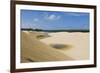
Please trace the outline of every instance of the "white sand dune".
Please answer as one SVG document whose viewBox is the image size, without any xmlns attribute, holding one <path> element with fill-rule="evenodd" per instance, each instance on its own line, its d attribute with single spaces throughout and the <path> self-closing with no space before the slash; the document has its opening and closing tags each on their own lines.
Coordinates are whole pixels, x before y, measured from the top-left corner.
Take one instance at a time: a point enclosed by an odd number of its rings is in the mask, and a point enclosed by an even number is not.
<svg viewBox="0 0 100 73">
<path fill-rule="evenodd" d="M 21 33 L 21 62 L 26 62 L 33 61 L 31 62 L 36 61 L 36 62 L 51 61 L 58 61 L 69 60 L 73 60 L 73 59 L 65 54 L 54 48 L 52 48 L 52 47 L 47 45 L 42 42 L 41 43 L 38 39 L 37 40 L 35 36 L 39 33 L 34 32 L 34 34 L 26 31 L 24 32 L 23 30 Z M 46 41 L 45 38 L 44 40 Z"/>
<path fill-rule="evenodd" d="M 66 48 L 59 49 L 59 51 L 76 60 L 80 60 L 89 59 L 89 33 L 75 32 L 70 33 L 68 32 L 58 32 L 56 33 L 50 33 L 48 34 L 52 37 L 45 38 L 40 40 L 42 42 L 48 45 L 55 44 L 63 44 L 68 46 L 70 47 L 64 47 Z"/>
</svg>

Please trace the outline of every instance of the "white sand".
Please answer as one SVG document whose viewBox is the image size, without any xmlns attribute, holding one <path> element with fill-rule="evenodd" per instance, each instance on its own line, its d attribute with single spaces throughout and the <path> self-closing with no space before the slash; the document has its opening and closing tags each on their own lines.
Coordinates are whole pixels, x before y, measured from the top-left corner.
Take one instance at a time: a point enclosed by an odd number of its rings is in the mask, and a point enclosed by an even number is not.
<svg viewBox="0 0 100 73">
<path fill-rule="evenodd" d="M 37 33 L 35 32 L 34 34 L 26 31 L 25 32 L 21 32 L 21 39 L 22 37 L 21 42 L 21 62 L 28 62 L 33 61 L 37 62 L 52 61 L 59 61 L 70 60 L 74 60 L 70 57 L 69 57 L 65 54 L 61 52 L 56 49 L 51 47 L 51 46 L 46 45 L 46 44 L 41 42 L 37 39 L 36 38 L 35 36 L 39 34 L 39 32 Z"/>
<path fill-rule="evenodd" d="M 48 34 L 52 37 L 45 38 L 40 40 L 42 42 L 48 45 L 53 44 L 62 44 L 72 46 L 70 47 L 66 47 L 63 49 L 58 49 L 59 51 L 74 59 L 78 60 L 89 59 L 89 33 L 75 32 L 70 33 L 68 32 L 58 32 L 56 33 L 50 33 Z"/>
</svg>

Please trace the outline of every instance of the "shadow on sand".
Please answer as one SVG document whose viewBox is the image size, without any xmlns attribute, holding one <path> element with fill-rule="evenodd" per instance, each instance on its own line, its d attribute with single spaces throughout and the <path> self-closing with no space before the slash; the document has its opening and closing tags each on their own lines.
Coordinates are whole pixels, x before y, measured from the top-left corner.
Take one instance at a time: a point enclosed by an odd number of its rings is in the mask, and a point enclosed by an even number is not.
<svg viewBox="0 0 100 73">
<path fill-rule="evenodd" d="M 52 48 L 61 49 L 69 49 L 73 46 L 72 45 L 62 44 L 51 44 L 50 46 L 54 47 Z"/>
</svg>

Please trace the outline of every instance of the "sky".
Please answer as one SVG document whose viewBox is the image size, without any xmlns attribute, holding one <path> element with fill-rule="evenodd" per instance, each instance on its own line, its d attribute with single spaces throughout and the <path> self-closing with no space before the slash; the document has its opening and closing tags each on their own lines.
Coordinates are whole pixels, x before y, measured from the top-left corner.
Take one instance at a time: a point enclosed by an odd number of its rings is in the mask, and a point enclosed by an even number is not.
<svg viewBox="0 0 100 73">
<path fill-rule="evenodd" d="M 89 30 L 89 13 L 79 12 L 64 12 L 60 11 L 62 12 L 58 11 L 47 11 L 41 10 L 43 11 L 37 10 L 21 10 L 21 28 L 28 28 L 37 29 L 52 30 L 57 30 L 62 29 L 66 30 L 71 29 L 76 29 Z"/>
</svg>

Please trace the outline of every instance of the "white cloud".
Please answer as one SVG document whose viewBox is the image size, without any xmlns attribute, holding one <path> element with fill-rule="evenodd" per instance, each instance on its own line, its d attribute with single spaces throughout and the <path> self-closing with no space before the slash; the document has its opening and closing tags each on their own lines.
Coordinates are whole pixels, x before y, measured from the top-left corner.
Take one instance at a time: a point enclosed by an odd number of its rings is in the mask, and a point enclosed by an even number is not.
<svg viewBox="0 0 100 73">
<path fill-rule="evenodd" d="M 60 19 L 60 16 L 58 15 L 52 14 L 48 15 L 50 14 L 45 14 L 45 17 L 43 17 L 47 20 L 56 20 Z"/>
<path fill-rule="evenodd" d="M 55 17 L 56 19 L 56 16 L 55 15 L 51 15 L 47 17 L 49 18 L 47 19 L 54 20 Z"/>
<path fill-rule="evenodd" d="M 36 22 L 40 20 L 36 18 L 35 18 L 32 20 Z"/>
</svg>

